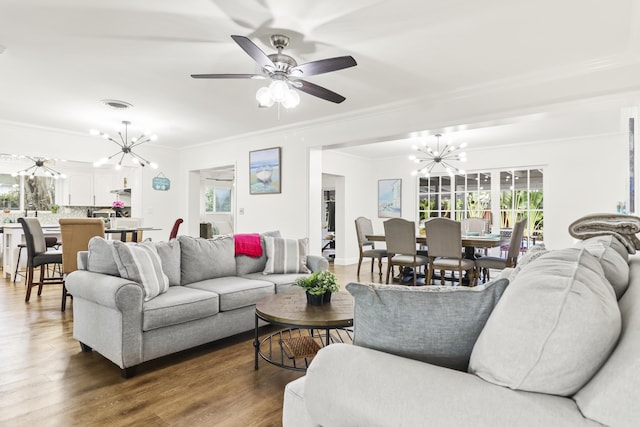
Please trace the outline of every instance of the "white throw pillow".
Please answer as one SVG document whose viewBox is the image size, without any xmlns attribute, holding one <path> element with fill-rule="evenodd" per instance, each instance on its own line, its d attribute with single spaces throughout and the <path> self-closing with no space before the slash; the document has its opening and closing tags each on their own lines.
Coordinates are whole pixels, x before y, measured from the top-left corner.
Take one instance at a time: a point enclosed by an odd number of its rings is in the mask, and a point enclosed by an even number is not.
<svg viewBox="0 0 640 427">
<path fill-rule="evenodd" d="M 621 317 L 613 289 L 609 284 L 597 259 L 584 249 L 570 248 L 550 252 L 524 267 L 508 287 L 489 318 L 476 343 L 471 355 L 469 371 L 492 383 L 514 389 L 566 396 L 574 394 L 593 376 L 607 359 L 618 339 L 621 328 Z"/>
</svg>

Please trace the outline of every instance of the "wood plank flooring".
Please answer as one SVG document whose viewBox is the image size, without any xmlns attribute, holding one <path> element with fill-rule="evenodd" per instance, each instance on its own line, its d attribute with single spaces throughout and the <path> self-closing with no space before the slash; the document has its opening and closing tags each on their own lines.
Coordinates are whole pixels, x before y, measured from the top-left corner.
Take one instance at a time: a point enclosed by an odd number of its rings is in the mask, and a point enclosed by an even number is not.
<svg viewBox="0 0 640 427">
<path fill-rule="evenodd" d="M 79 344 L 72 336 L 73 302 L 69 301 L 66 312 L 60 312 L 61 285 L 44 286 L 41 298 L 33 292 L 30 303 L 24 303 L 25 290 L 24 281 L 13 283 L 7 279 L 0 279 L 0 426 L 190 426 L 281 426 L 284 385 L 304 374 L 275 367 L 261 360 L 258 371 L 254 370 L 253 331 L 140 365 L 136 376 L 127 380 L 121 379 L 119 368 L 96 352 L 82 354 Z M 351 281 L 356 281 L 356 265 L 331 267 L 338 277 L 341 288 Z M 370 275 L 370 263 L 364 262 L 360 280 L 378 282 L 378 274 Z M 268 327 L 261 331 L 262 336 L 273 330 Z"/>
</svg>

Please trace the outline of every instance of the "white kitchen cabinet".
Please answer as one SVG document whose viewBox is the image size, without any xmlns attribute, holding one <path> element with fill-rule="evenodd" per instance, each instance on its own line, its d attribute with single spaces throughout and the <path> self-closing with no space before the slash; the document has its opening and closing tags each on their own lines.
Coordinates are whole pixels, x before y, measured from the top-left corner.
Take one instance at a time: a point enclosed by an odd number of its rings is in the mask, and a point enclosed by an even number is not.
<svg viewBox="0 0 640 427">
<path fill-rule="evenodd" d="M 81 173 L 73 173 L 67 175 L 67 177 L 63 183 L 62 199 L 59 204 L 66 206 L 93 206 L 94 202 L 94 179 L 93 174 Z"/>
<path fill-rule="evenodd" d="M 113 191 L 124 189 L 124 179 L 129 171 L 126 167 L 123 170 L 117 171 L 113 169 L 97 170 L 95 171 L 94 180 L 94 186 L 95 206 L 111 206 L 114 200 L 122 200 L 126 205 L 130 205 L 130 199 L 126 199 L 118 196 L 118 194 L 113 193 Z"/>
</svg>

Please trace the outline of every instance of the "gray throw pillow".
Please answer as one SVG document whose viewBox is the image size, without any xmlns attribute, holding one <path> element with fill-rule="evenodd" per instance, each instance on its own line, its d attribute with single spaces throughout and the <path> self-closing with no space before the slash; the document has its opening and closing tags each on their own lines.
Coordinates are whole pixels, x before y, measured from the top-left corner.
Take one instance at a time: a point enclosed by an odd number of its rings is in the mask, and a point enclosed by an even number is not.
<svg viewBox="0 0 640 427">
<path fill-rule="evenodd" d="M 468 370 L 489 382 L 514 389 L 565 396 L 570 396 L 582 387 L 598 370 L 607 359 L 618 339 L 621 328 L 621 316 L 613 289 L 609 284 L 597 259 L 584 249 L 570 248 L 550 252 L 524 267 L 507 289 L 488 320 L 473 349 Z"/>
<path fill-rule="evenodd" d="M 281 274 L 304 273 L 310 273 L 310 270 L 306 267 L 308 250 L 308 238 L 298 239 L 287 239 L 264 236 L 267 259 L 263 274 Z"/>
<path fill-rule="evenodd" d="M 265 247 L 264 236 L 275 237 L 281 238 L 281 232 L 276 230 L 268 232 L 262 233 L 260 237 L 263 254 L 259 257 L 252 257 L 245 255 L 240 255 L 236 256 L 236 271 L 238 276 L 242 276 L 253 273 L 262 272 L 264 271 L 267 260 L 266 249 Z"/>
<path fill-rule="evenodd" d="M 180 271 L 181 259 L 180 244 L 178 240 L 174 238 L 167 242 L 150 242 L 150 244 L 154 245 L 160 257 L 162 264 L 162 268 L 164 272 L 168 277 L 170 286 L 179 286 L 181 283 L 181 269 Z"/>
<path fill-rule="evenodd" d="M 143 286 L 145 294 L 144 300 L 148 301 L 157 296 L 167 291 L 169 286 L 169 280 L 162 270 L 161 261 L 157 251 L 153 245 L 145 243 L 136 244 L 134 243 L 126 243 L 119 241 L 114 241 L 112 247 L 116 263 L 121 277 L 140 283 Z"/>
<path fill-rule="evenodd" d="M 211 239 L 198 238 L 184 235 L 180 235 L 178 239 L 180 243 L 181 255 L 181 261 L 180 265 L 181 273 L 181 284 L 184 285 L 208 279 L 229 276 L 233 276 L 236 274 L 235 251 L 234 241 L 232 235 L 217 236 Z"/>
<path fill-rule="evenodd" d="M 88 246 L 87 271 L 120 277 L 120 274 L 114 256 L 112 247 L 114 241 L 105 239 L 99 236 L 94 236 L 89 241 Z"/>
<path fill-rule="evenodd" d="M 346 288 L 354 296 L 354 344 L 458 370 L 466 371 L 473 346 L 485 323 L 509 282 L 505 279 L 499 279 L 474 288 L 443 286 L 409 287 L 405 286 L 349 283 Z"/>
</svg>

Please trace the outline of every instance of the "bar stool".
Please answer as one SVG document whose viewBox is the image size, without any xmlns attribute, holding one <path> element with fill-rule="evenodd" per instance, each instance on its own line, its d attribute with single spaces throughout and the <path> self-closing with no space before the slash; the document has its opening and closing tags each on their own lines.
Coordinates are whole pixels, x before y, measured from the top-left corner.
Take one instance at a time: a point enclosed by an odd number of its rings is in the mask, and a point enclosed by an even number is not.
<svg viewBox="0 0 640 427">
<path fill-rule="evenodd" d="M 23 249 L 27 248 L 27 246 L 24 242 L 17 245 L 18 249 L 18 254 L 16 266 L 14 274 L 13 283 L 15 283 L 18 275 L 22 276 L 26 279 L 26 275 L 20 272 L 19 267 L 20 260 L 21 254 Z M 61 244 L 56 237 L 45 237 L 46 248 L 54 248 L 59 251 Z M 59 271 L 59 266 L 54 265 L 54 274 L 56 267 Z M 61 274 L 61 271 L 58 272 Z"/>
</svg>

